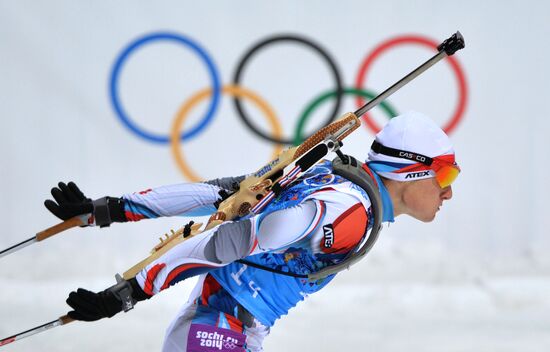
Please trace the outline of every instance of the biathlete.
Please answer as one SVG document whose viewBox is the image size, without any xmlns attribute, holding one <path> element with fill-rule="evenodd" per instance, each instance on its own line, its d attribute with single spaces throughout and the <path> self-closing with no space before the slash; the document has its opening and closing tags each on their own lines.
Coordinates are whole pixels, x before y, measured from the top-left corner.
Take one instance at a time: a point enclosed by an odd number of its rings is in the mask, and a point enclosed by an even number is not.
<svg viewBox="0 0 550 352">
<path fill-rule="evenodd" d="M 339 263 L 358 246 L 371 226 L 373 217 L 371 201 L 362 186 L 334 173 L 331 162 L 323 161 L 282 191 L 260 214 L 229 221 L 192 237 L 177 245 L 148 265 L 133 278 L 122 283 L 126 289 L 126 298 L 112 288 L 96 293 L 81 288 L 70 293 L 67 302 L 72 309 L 67 315 L 76 320 L 91 321 L 113 316 L 121 311 L 128 298 L 133 303 L 150 298 L 180 281 L 200 274 L 199 280 L 189 300 L 177 315 L 167 330 L 163 346 L 163 352 L 204 351 L 262 351 L 262 343 L 275 322 L 306 297 L 322 289 L 334 278 L 335 273 L 313 282 L 307 279 L 307 275 Z M 452 145 L 447 135 L 430 119 L 419 113 L 408 113 L 392 119 L 376 136 L 366 162 L 359 170 L 377 186 L 382 204 L 384 222 L 393 222 L 395 217 L 406 214 L 425 222 L 433 221 L 443 202 L 452 198 L 451 184 L 460 172 Z M 159 187 L 142 192 L 125 195 L 119 198 L 106 197 L 95 201 L 86 198 L 74 183 L 61 183 L 51 191 L 55 201 L 47 200 L 44 205 L 55 215 L 64 220 L 80 214 L 90 214 L 90 223 L 98 225 L 185 214 L 206 207 L 214 208 L 224 194 L 234 192 L 244 177 L 224 178 L 202 183 L 190 183 Z"/>
</svg>

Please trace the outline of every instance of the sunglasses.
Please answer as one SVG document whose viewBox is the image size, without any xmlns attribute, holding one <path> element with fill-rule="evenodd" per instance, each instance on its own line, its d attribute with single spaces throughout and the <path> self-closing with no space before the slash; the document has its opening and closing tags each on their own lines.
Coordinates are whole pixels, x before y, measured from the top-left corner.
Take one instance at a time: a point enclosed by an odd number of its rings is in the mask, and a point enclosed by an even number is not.
<svg viewBox="0 0 550 352">
<path fill-rule="evenodd" d="M 425 170 L 427 165 L 435 174 L 435 178 L 441 188 L 445 188 L 451 185 L 456 179 L 461 171 L 456 162 L 453 154 L 439 156 L 432 158 L 421 154 L 405 151 L 384 146 L 375 140 L 370 148 L 376 153 L 409 160 L 415 161 L 423 165 L 412 165 L 400 170 L 400 172 L 408 172 Z"/>
</svg>

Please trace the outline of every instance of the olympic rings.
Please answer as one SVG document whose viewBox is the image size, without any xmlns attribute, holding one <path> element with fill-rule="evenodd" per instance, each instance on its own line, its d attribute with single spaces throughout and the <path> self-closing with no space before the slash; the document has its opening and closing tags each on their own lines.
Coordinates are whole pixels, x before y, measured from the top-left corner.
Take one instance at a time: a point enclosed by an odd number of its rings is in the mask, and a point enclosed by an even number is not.
<svg viewBox="0 0 550 352">
<path fill-rule="evenodd" d="M 359 90 L 363 85 L 366 78 L 366 71 L 379 56 L 386 51 L 394 47 L 405 44 L 419 44 L 427 47 L 431 49 L 437 48 L 438 43 L 428 38 L 417 36 L 405 35 L 393 38 L 384 42 L 375 48 L 366 58 L 361 65 L 356 81 L 356 86 Z M 450 65 L 457 78 L 459 94 L 459 99 L 458 104 L 449 122 L 442 128 L 446 133 L 451 134 L 464 114 L 467 98 L 467 87 L 465 77 L 463 70 L 454 56 L 448 56 L 447 58 Z M 380 128 L 373 120 L 367 112 L 362 117 L 368 128 L 375 134 L 379 132 Z M 356 101 L 358 107 L 362 106 L 366 102 L 359 96 Z"/>
<path fill-rule="evenodd" d="M 214 94 L 207 112 L 203 119 L 195 126 L 181 136 L 182 141 L 193 137 L 207 125 L 211 121 L 218 106 L 220 95 L 220 82 L 219 75 L 212 60 L 206 51 L 193 40 L 185 36 L 177 34 L 165 32 L 157 32 L 140 37 L 133 41 L 125 48 L 117 59 L 112 70 L 110 78 L 110 95 L 111 101 L 116 112 L 123 125 L 139 136 L 152 142 L 166 144 L 169 142 L 169 137 L 145 131 L 136 124 L 130 120 L 120 101 L 118 90 L 118 84 L 120 73 L 124 64 L 127 59 L 135 50 L 144 45 L 160 40 L 174 42 L 185 46 L 191 49 L 205 62 L 210 76 Z"/>
<path fill-rule="evenodd" d="M 321 127 L 327 125 L 335 119 L 338 115 L 341 104 L 343 89 L 341 75 L 334 61 L 325 49 L 311 40 L 301 36 L 291 35 L 276 35 L 263 40 L 253 45 L 241 58 L 234 76 L 233 84 L 237 86 L 241 83 L 242 72 L 246 64 L 251 57 L 262 49 L 265 49 L 268 45 L 279 42 L 294 42 L 303 44 L 319 54 L 328 63 L 336 84 L 336 100 L 332 111 L 324 123 Z M 283 144 L 293 144 L 293 139 L 283 139 L 268 135 L 256 128 L 245 113 L 238 97 L 234 97 L 234 105 L 237 111 L 238 115 L 247 126 L 259 137 L 271 142 Z"/>
<path fill-rule="evenodd" d="M 193 182 L 198 182 L 202 179 L 188 165 L 179 146 L 179 133 L 192 108 L 204 99 L 213 94 L 212 89 L 207 88 L 200 91 L 194 95 L 182 105 L 175 118 L 172 125 L 170 137 L 170 141 L 172 154 L 180 170 L 187 179 Z M 222 93 L 234 96 L 248 98 L 265 114 L 276 138 L 280 138 L 282 134 L 282 128 L 273 110 L 269 104 L 259 96 L 251 91 L 241 87 L 232 85 L 224 85 L 221 90 Z M 282 150 L 282 144 L 276 144 L 272 154 L 271 159 L 275 159 Z"/>
<path fill-rule="evenodd" d="M 328 91 L 315 98 L 304 110 L 301 115 L 296 126 L 294 140 L 294 145 L 298 145 L 302 143 L 305 138 L 301 135 L 307 119 L 312 115 L 310 114 L 323 102 L 329 98 L 336 96 L 338 92 L 332 91 Z M 369 90 L 352 88 L 346 88 L 342 92 L 347 95 L 352 95 L 361 96 L 370 99 L 376 98 L 376 94 Z M 388 115 L 390 119 L 398 115 L 395 109 L 390 105 L 388 101 L 381 101 L 380 106 L 384 112 Z"/>
<path fill-rule="evenodd" d="M 189 140 L 205 129 L 212 120 L 218 108 L 222 93 L 232 95 L 235 108 L 239 117 L 252 132 L 262 139 L 275 143 L 273 154 L 274 159 L 282 148 L 280 144 L 298 144 L 308 136 L 302 136 L 306 122 L 310 117 L 314 109 L 318 108 L 322 102 L 330 98 L 336 98 L 331 112 L 323 124 L 327 125 L 338 116 L 343 95 L 357 95 L 356 103 L 361 106 L 366 98 L 372 99 L 374 95 L 371 91 L 361 88 L 366 81 L 367 71 L 384 52 L 394 47 L 407 44 L 414 44 L 432 49 L 437 47 L 437 42 L 424 37 L 408 35 L 399 36 L 383 42 L 367 55 L 360 67 L 355 84 L 355 88 L 343 88 L 341 76 L 335 62 L 326 50 L 311 40 L 298 35 L 278 35 L 270 36 L 258 42 L 245 52 L 238 64 L 233 80 L 234 84 L 222 87 L 217 68 L 208 53 L 192 39 L 184 35 L 167 32 L 154 32 L 135 39 L 124 48 L 114 62 L 109 79 L 109 93 L 111 102 L 118 118 L 131 132 L 149 142 L 158 143 L 170 143 L 173 155 L 179 168 L 186 178 L 192 181 L 197 181 L 201 178 L 188 166 L 178 145 L 179 140 Z M 187 101 L 183 103 L 173 122 L 170 135 L 157 135 L 144 130 L 131 121 L 120 100 L 119 93 L 119 85 L 120 75 L 124 65 L 133 52 L 145 45 L 156 41 L 166 41 L 184 46 L 196 53 L 205 64 L 210 77 L 211 87 L 195 94 Z M 335 82 L 334 90 L 323 93 L 309 103 L 298 118 L 294 135 L 288 140 L 284 139 L 280 123 L 270 105 L 255 93 L 240 86 L 244 68 L 251 57 L 271 44 L 281 43 L 288 42 L 301 44 L 321 55 L 322 59 L 327 62 Z M 452 133 L 464 115 L 468 94 L 464 72 L 455 57 L 448 57 L 448 62 L 457 79 L 458 93 L 458 103 L 450 119 L 443 128 L 448 134 Z M 241 97 L 250 99 L 266 116 L 271 129 L 271 134 L 267 134 L 259 130 L 253 125 L 242 107 Z M 197 124 L 184 133 L 180 133 L 184 122 L 191 109 L 199 102 L 208 97 L 212 97 L 207 112 Z M 380 129 L 367 113 L 362 117 L 371 132 L 377 133 Z M 386 100 L 379 105 L 390 118 L 396 115 L 395 110 Z"/>
</svg>

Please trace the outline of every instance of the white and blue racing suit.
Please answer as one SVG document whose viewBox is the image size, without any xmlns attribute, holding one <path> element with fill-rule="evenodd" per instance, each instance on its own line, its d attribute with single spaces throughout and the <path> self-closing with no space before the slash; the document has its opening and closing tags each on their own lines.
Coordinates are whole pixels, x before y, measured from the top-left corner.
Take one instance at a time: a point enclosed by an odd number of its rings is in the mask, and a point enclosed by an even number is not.
<svg viewBox="0 0 550 352">
<path fill-rule="evenodd" d="M 332 173 L 331 163 L 326 161 L 317 165 L 287 188 L 259 214 L 227 222 L 197 235 L 179 244 L 150 264 L 135 277 L 146 294 L 153 295 L 188 277 L 202 275 L 190 299 L 168 329 L 163 351 L 194 351 L 195 345 L 214 342 L 200 336 L 219 336 L 219 332 L 205 332 L 210 326 L 244 334 L 243 351 L 261 351 L 262 341 L 276 321 L 298 303 L 327 285 L 335 275 L 313 282 L 303 276 L 339 262 L 359 244 L 372 223 L 371 205 L 368 196 L 360 187 Z M 129 220 L 176 215 L 212 204 L 218 199 L 219 187 L 207 184 L 182 184 L 162 187 L 124 196 L 126 215 Z M 393 222 L 393 207 L 387 191 L 378 176 L 366 170 L 378 185 L 383 205 L 383 221 Z M 283 275 L 279 272 L 292 273 L 296 276 Z"/>
</svg>

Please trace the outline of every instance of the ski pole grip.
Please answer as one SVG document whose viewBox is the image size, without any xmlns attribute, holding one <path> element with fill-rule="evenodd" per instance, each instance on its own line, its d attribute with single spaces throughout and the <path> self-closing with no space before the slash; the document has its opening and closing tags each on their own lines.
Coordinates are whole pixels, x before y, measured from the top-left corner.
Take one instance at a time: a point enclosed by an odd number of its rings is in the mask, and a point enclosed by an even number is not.
<svg viewBox="0 0 550 352">
<path fill-rule="evenodd" d="M 445 51 L 445 53 L 449 56 L 453 55 L 456 51 L 463 49 L 465 47 L 465 43 L 464 39 L 462 35 L 458 30 L 457 32 L 447 39 L 437 47 L 438 51 Z"/>
<path fill-rule="evenodd" d="M 59 317 L 59 321 L 61 321 L 62 325 L 64 325 L 72 322 L 75 321 L 75 320 L 67 315 L 66 315 Z"/>
<path fill-rule="evenodd" d="M 81 216 L 76 216 L 63 222 L 46 229 L 38 233 L 37 233 L 35 237 L 37 241 L 41 241 L 57 234 L 61 232 L 74 227 L 86 225 L 83 220 Z"/>
</svg>

